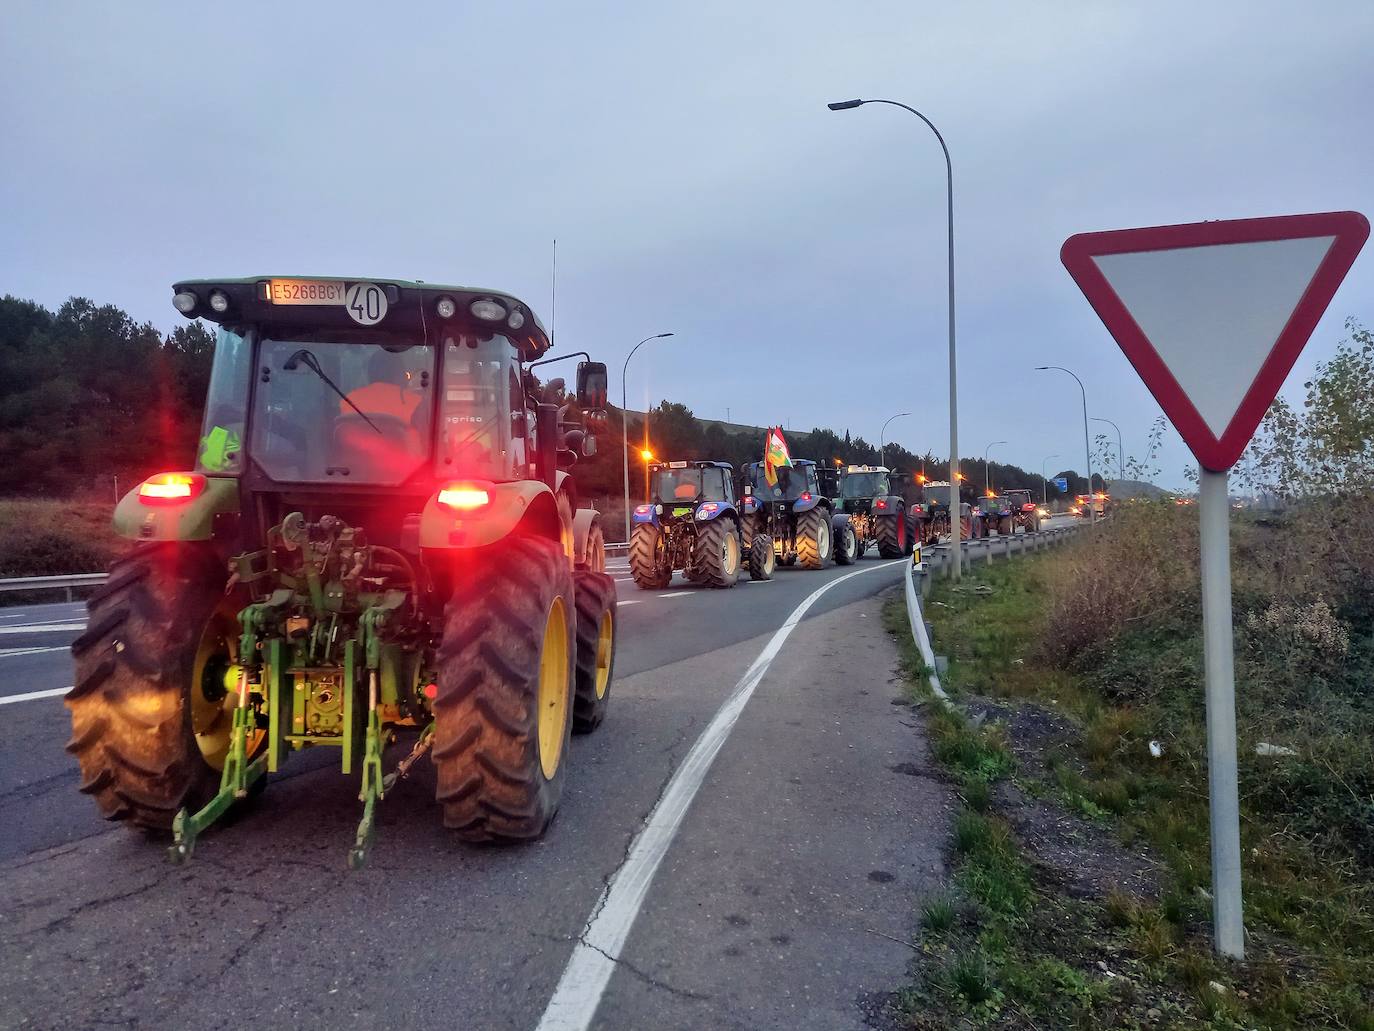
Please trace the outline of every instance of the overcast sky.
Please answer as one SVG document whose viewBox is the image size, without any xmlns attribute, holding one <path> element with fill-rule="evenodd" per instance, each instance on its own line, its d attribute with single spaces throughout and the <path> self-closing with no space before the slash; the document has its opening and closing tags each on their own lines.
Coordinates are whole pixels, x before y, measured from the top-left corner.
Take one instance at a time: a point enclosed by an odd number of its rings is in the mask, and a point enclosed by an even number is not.
<svg viewBox="0 0 1374 1031">
<path fill-rule="evenodd" d="M 557 351 L 587 349 L 610 364 L 616 396 L 623 357 L 646 334 L 677 333 L 642 349 L 629 370 L 631 407 L 669 396 L 705 417 L 846 429 L 875 441 L 887 415 L 912 410 L 892 434 L 912 450 L 948 453 L 944 169 L 937 141 L 914 117 L 888 107 L 829 113 L 827 100 L 890 97 L 919 107 L 940 126 L 954 155 L 961 451 L 970 456 L 1005 438 L 993 456 L 1033 469 L 1083 466 L 1080 406 L 1073 381 L 1032 366 L 1065 364 L 1084 378 L 1091 412 L 1119 422 L 1129 454 L 1139 452 L 1158 409 L 1057 260 L 1060 243 L 1075 231 L 1348 208 L 1374 215 L 1374 3 L 829 3 L 603 4 L 503 3 L 355 4 L 20 3 L 0 12 L 0 290 L 56 306 L 72 293 L 119 305 L 167 330 L 176 324 L 169 287 L 176 277 L 281 273 L 415 278 L 505 288 L 550 320 L 550 240 L 558 237 Z M 1285 390 L 1300 391 L 1304 371 L 1333 351 L 1348 314 L 1374 326 L 1374 248 L 1356 263 Z M 1191 456 L 1171 431 L 1159 482 L 1180 485 Z"/>
</svg>

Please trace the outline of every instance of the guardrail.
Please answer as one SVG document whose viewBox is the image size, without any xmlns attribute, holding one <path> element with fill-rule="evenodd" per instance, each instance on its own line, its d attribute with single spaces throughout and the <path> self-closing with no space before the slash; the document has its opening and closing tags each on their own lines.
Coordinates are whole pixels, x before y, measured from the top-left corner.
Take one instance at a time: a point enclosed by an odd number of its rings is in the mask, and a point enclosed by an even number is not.
<svg viewBox="0 0 1374 1031">
<path fill-rule="evenodd" d="M 73 600 L 72 592 L 73 588 L 98 585 L 107 579 L 108 573 L 86 573 L 84 574 L 58 575 L 0 579 L 0 592 L 7 592 L 31 590 L 65 589 L 67 602 Z"/>
</svg>

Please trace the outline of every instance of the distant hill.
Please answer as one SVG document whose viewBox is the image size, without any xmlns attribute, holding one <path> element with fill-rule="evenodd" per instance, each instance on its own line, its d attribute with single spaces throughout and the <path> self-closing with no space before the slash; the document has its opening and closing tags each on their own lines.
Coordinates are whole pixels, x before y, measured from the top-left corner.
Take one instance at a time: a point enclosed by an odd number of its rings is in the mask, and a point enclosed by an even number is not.
<svg viewBox="0 0 1374 1031">
<path fill-rule="evenodd" d="M 1152 500 L 1172 493 L 1146 481 L 1130 480 L 1108 480 L 1109 493 L 1115 498 L 1121 500 L 1140 497 Z"/>
</svg>

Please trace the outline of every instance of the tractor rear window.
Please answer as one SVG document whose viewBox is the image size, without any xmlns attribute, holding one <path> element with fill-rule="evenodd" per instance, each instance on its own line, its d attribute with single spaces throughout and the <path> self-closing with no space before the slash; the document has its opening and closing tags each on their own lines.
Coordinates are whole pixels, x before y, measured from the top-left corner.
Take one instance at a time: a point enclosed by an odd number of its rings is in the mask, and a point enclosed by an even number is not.
<svg viewBox="0 0 1374 1031">
<path fill-rule="evenodd" d="M 765 499 L 797 500 L 801 493 L 808 491 L 814 494 L 819 493 L 818 478 L 814 466 L 782 466 L 777 469 L 778 483 L 771 487 L 767 482 L 763 465 L 757 462 L 751 468 L 751 480 L 755 496 Z"/>
<path fill-rule="evenodd" d="M 687 469 L 660 469 L 654 475 L 654 489 L 657 500 L 664 503 L 681 502 L 691 502 L 699 500 L 718 501 L 729 500 L 725 492 L 723 470 L 715 468 L 691 468 Z"/>
<path fill-rule="evenodd" d="M 844 476 L 841 481 L 841 493 L 844 498 L 859 499 L 888 495 L 892 493 L 888 475 L 883 473 L 852 473 Z"/>
<path fill-rule="evenodd" d="M 275 481 L 292 482 L 398 484 L 410 476 L 428 458 L 433 401 L 433 349 L 428 346 L 311 340 L 307 342 L 266 339 L 260 345 L 251 437 L 252 456 Z"/>
</svg>

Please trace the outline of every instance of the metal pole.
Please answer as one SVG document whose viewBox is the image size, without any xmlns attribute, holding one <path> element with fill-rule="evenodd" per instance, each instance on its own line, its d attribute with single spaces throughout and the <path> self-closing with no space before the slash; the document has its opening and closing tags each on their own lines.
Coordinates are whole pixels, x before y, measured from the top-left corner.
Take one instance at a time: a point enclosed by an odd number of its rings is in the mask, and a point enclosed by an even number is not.
<svg viewBox="0 0 1374 1031">
<path fill-rule="evenodd" d="M 1088 498 L 1090 518 L 1090 524 L 1094 524 L 1096 520 L 1096 510 L 1095 501 L 1093 497 L 1091 456 L 1086 399 L 1086 392 L 1080 378 L 1070 370 L 1056 366 L 1036 367 L 1036 371 L 1044 371 L 1049 370 L 1062 371 L 1072 376 L 1079 385 L 1082 402 L 1085 449 L 1085 459 L 1087 467 Z"/>
<path fill-rule="evenodd" d="M 897 418 L 910 416 L 911 413 L 899 413 L 888 418 L 884 423 L 880 431 L 880 465 L 886 468 L 885 455 L 885 431 L 890 422 Z"/>
<path fill-rule="evenodd" d="M 1120 428 L 1113 420 L 1096 417 L 1092 417 L 1092 421 L 1097 421 L 1105 423 L 1112 426 L 1115 430 L 1118 438 L 1118 455 L 1119 481 L 1124 481 L 1124 445 Z"/>
<path fill-rule="evenodd" d="M 954 206 L 951 157 L 943 137 L 931 120 L 914 108 L 898 101 L 880 100 L 855 100 L 828 104 L 830 110 L 847 110 L 868 103 L 885 104 L 901 108 L 921 119 L 935 135 L 942 149 L 946 163 L 947 175 L 948 303 L 948 337 L 950 416 L 950 490 L 952 577 L 956 582 L 961 579 L 962 557 L 960 548 L 959 499 L 959 486 L 955 472 L 958 464 L 956 346 L 955 315 L 954 214 Z"/>
<path fill-rule="evenodd" d="M 1236 725 L 1235 714 L 1231 580 L 1229 554 L 1229 505 L 1227 473 L 1199 469 L 1199 505 L 1201 566 L 1201 596 L 1203 615 L 1213 906 L 1215 948 L 1220 954 L 1237 959 L 1244 959 L 1244 936 L 1241 881 Z"/>
<path fill-rule="evenodd" d="M 985 454 L 984 458 L 985 464 L 985 494 L 991 491 L 990 481 L 988 457 L 991 447 L 1003 445 L 1009 442 L 1004 441 L 997 441 L 989 444 L 985 449 Z"/>
<path fill-rule="evenodd" d="M 1047 508 L 1048 504 L 1047 495 L 1047 482 L 1045 466 L 1050 459 L 1059 457 L 1058 453 L 1045 457 L 1042 461 L 1042 504 Z"/>
<path fill-rule="evenodd" d="M 626 417 L 627 394 L 626 385 L 626 375 L 629 361 L 638 349 L 650 340 L 674 336 L 674 334 L 670 332 L 647 337 L 635 346 L 625 360 L 622 370 L 622 403 L 623 459 L 623 473 L 625 542 L 628 542 L 630 537 L 630 512 L 628 471 L 629 457 L 628 434 L 628 421 Z M 644 425 L 647 431 L 647 406 Z"/>
</svg>

